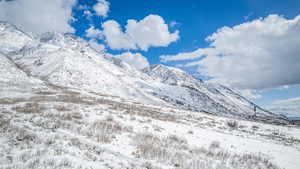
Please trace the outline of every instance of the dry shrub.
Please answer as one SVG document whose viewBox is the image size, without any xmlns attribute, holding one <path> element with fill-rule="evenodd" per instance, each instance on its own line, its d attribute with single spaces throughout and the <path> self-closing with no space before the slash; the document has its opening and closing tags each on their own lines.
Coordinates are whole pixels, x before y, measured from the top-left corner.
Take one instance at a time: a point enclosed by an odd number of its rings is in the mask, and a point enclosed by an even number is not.
<svg viewBox="0 0 300 169">
<path fill-rule="evenodd" d="M 13 107 L 15 108 L 12 109 L 19 113 L 42 113 L 43 107 L 38 104 L 40 103 L 34 102 L 32 103 L 26 103 L 25 105 Z"/>
<path fill-rule="evenodd" d="M 128 127 L 123 126 L 121 123 L 112 119 L 107 119 L 109 120 L 97 120 L 90 124 L 83 132 L 87 134 L 90 137 L 95 138 L 98 142 L 109 143 L 116 137 L 116 134 L 120 134 L 122 132 L 130 132 L 132 129 Z"/>
<path fill-rule="evenodd" d="M 141 156 L 146 159 L 156 160 L 160 162 L 172 162 L 180 160 L 183 157 L 187 150 L 187 143 L 185 139 L 172 135 L 162 138 L 160 138 L 151 134 L 147 134 L 139 133 L 133 139 L 133 144 L 137 146 L 139 152 L 135 154 L 137 155 L 135 156 Z M 177 151 L 180 150 L 182 151 Z"/>
<path fill-rule="evenodd" d="M 33 123 L 36 125 L 45 129 L 50 129 L 52 130 L 57 129 L 61 127 L 64 127 L 62 126 L 66 123 L 61 122 L 61 120 L 57 118 L 49 118 L 45 119 L 41 118 L 38 118 L 34 119 Z"/>
<path fill-rule="evenodd" d="M 259 126 L 254 125 L 250 128 L 253 130 L 257 131 L 259 128 Z"/>
<path fill-rule="evenodd" d="M 0 117 L 0 133 L 1 131 L 4 132 L 6 130 L 10 123 L 11 119 L 11 117 L 9 117 L 4 114 L 1 114 L 4 112 L 1 112 Z"/>
<path fill-rule="evenodd" d="M 14 104 L 26 101 L 26 99 L 24 98 L 1 98 L 0 101 L 0 105 L 3 104 L 7 105 L 9 104 L 11 104 L 9 105 Z"/>
<path fill-rule="evenodd" d="M 168 113 L 164 113 L 159 109 L 154 108 L 141 105 L 133 104 L 128 104 L 116 102 L 110 104 L 112 105 L 111 109 L 118 110 L 125 110 L 126 113 L 131 115 L 132 116 L 138 115 L 139 116 L 149 117 L 155 119 L 165 121 L 176 121 L 176 116 L 172 114 Z"/>
<path fill-rule="evenodd" d="M 83 114 L 79 112 L 73 112 L 72 114 L 72 118 L 77 119 L 83 119 Z"/>
<path fill-rule="evenodd" d="M 36 91 L 35 94 L 42 95 L 52 95 L 57 94 L 55 92 L 51 91 Z"/>
<path fill-rule="evenodd" d="M 242 154 L 242 155 L 231 153 L 220 148 L 220 143 L 216 141 L 212 142 L 209 148 L 189 148 L 185 139 L 180 138 L 176 136 L 171 136 L 160 138 L 151 134 L 138 133 L 133 139 L 133 144 L 137 147 L 138 151 L 133 154 L 137 157 L 141 157 L 148 160 L 154 160 L 158 162 L 178 168 L 183 169 L 221 169 L 251 168 L 270 169 L 276 169 L 280 168 L 274 164 L 267 158 L 259 154 Z"/>
<path fill-rule="evenodd" d="M 22 145 L 26 145 L 24 143 L 28 144 L 33 143 L 38 143 L 40 141 L 37 135 L 33 132 L 23 127 L 17 126 L 12 124 L 8 127 L 7 132 L 9 135 L 10 139 L 16 142 L 22 142 Z"/>
<path fill-rule="evenodd" d="M 62 112 L 69 111 L 71 110 L 64 105 L 57 105 L 53 107 L 56 109 L 56 110 Z"/>
<path fill-rule="evenodd" d="M 209 149 L 210 148 L 211 149 L 215 149 L 220 148 L 220 142 L 218 141 L 213 141 L 210 145 Z"/>
<path fill-rule="evenodd" d="M 239 126 L 238 122 L 235 120 L 227 120 L 226 122 L 227 126 L 231 128 L 232 129 L 237 129 Z"/>
<path fill-rule="evenodd" d="M 65 112 L 57 111 L 59 112 L 47 112 L 43 113 L 43 116 L 47 118 L 49 118 L 55 120 L 60 120 L 69 121 L 76 120 L 84 118 L 83 117 L 82 113 L 78 112 L 69 111 Z"/>
</svg>

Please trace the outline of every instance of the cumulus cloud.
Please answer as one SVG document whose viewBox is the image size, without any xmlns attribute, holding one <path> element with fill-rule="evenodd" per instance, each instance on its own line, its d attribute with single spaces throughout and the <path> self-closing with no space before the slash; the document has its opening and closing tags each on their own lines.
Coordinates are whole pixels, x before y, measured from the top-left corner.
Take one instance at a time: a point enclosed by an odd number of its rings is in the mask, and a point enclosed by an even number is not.
<svg viewBox="0 0 300 169">
<path fill-rule="evenodd" d="M 110 3 L 108 1 L 104 0 L 98 0 L 97 2 L 93 7 L 93 8 L 98 16 L 107 17 L 108 11 L 109 13 L 109 9 Z"/>
<path fill-rule="evenodd" d="M 300 97 L 294 97 L 296 98 L 292 98 L 283 100 L 277 100 L 273 102 L 271 106 L 265 107 L 268 109 L 273 112 L 280 113 L 284 114 L 288 116 L 300 117 Z"/>
<path fill-rule="evenodd" d="M 135 49 L 137 48 L 136 45 L 128 35 L 122 32 L 120 26 L 116 21 L 110 20 L 111 21 L 107 21 L 102 25 L 103 27 L 103 34 L 105 37 L 107 45 L 108 44 L 111 49 Z"/>
<path fill-rule="evenodd" d="M 192 52 L 186 53 L 179 53 L 175 55 L 164 55 L 160 56 L 161 61 L 164 62 L 174 61 L 187 60 L 191 60 L 196 59 L 203 56 L 210 54 L 214 54 L 215 52 L 215 50 L 210 48 L 201 48 Z M 196 62 L 191 62 L 193 63 L 188 63 L 188 66 L 192 66 L 197 65 L 199 64 Z"/>
<path fill-rule="evenodd" d="M 262 98 L 262 95 L 258 93 L 257 92 L 257 91 L 252 90 L 248 89 L 245 89 L 241 90 L 237 90 L 241 95 L 248 99 L 258 99 Z"/>
<path fill-rule="evenodd" d="M 93 26 L 90 27 L 90 28 L 85 31 L 87 37 L 97 39 L 101 39 L 103 35 L 101 30 L 97 29 Z"/>
<path fill-rule="evenodd" d="M 147 67 L 149 67 L 149 63 L 146 57 L 145 57 L 139 53 L 134 53 L 128 52 L 118 55 L 113 56 L 122 60 L 132 66 L 139 70 L 141 70 Z"/>
<path fill-rule="evenodd" d="M 41 33 L 49 31 L 55 31 L 64 33 L 67 32 L 73 32 L 74 30 L 69 23 L 73 20 L 72 13 L 72 7 L 76 4 L 76 0 L 16 0 L 11 0 L 9 1 L 0 1 L 0 20 L 6 21 L 20 26 L 24 30 L 36 33 Z"/>
<path fill-rule="evenodd" d="M 120 26 L 117 22 L 112 20 L 108 21 L 103 24 L 103 33 L 105 37 L 107 44 L 113 49 L 139 49 L 147 51 L 151 47 L 163 47 L 167 46 L 171 43 L 177 41 L 179 38 L 179 32 L 178 30 L 173 33 L 169 32 L 168 27 L 163 18 L 157 15 L 149 15 L 140 21 L 132 20 L 128 20 L 127 23 L 125 32 L 123 32 Z"/>
<path fill-rule="evenodd" d="M 259 90 L 264 89 L 281 87 L 285 85 L 300 84 L 300 59 L 299 55 L 300 51 L 300 15 L 290 20 L 278 15 L 269 15 L 268 17 L 259 19 L 232 27 L 224 27 L 220 29 L 215 33 L 208 37 L 206 41 L 210 42 L 210 48 L 199 49 L 190 53 L 183 53 L 173 56 L 161 56 L 162 61 L 191 60 L 186 66 L 198 66 L 198 71 L 203 74 L 219 81 L 224 81 L 228 83 L 232 86 L 241 89 L 255 89 Z M 200 58 L 203 57 L 205 58 L 194 62 L 193 59 Z"/>
</svg>

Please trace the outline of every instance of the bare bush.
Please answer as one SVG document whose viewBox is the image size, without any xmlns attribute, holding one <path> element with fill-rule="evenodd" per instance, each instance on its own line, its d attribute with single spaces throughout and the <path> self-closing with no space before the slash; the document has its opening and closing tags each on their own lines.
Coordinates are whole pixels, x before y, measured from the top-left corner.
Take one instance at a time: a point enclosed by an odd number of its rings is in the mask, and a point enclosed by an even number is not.
<svg viewBox="0 0 300 169">
<path fill-rule="evenodd" d="M 18 126 L 11 124 L 10 124 L 7 129 L 6 132 L 10 134 L 9 135 L 10 140 L 16 143 L 18 142 L 22 142 L 22 145 L 25 146 L 26 144 L 37 143 L 40 141 L 36 134 L 30 130 L 23 127 Z"/>
<path fill-rule="evenodd" d="M 211 149 L 215 149 L 220 148 L 220 142 L 218 141 L 213 141 L 210 145 L 209 149 L 210 148 Z"/>
<path fill-rule="evenodd" d="M 251 129 L 256 131 L 257 130 L 259 129 L 259 126 L 253 125 L 251 128 Z"/>
<path fill-rule="evenodd" d="M 40 106 L 39 103 L 35 102 L 31 103 L 26 103 L 26 104 L 21 106 L 17 106 L 14 108 L 13 108 L 16 112 L 23 113 L 42 113 L 43 107 Z"/>
<path fill-rule="evenodd" d="M 144 134 L 140 133 L 135 136 L 133 140 L 133 144 L 136 145 L 139 151 L 136 155 L 147 159 L 156 160 L 160 162 L 168 162 L 170 163 L 176 161 L 181 161 L 182 158 L 185 154 L 187 150 L 186 141 L 185 139 L 172 135 L 162 138 L 160 138 L 151 134 Z M 182 150 L 183 151 L 178 151 L 178 150 Z"/>
<path fill-rule="evenodd" d="M 63 105 L 56 105 L 54 108 L 58 111 L 62 112 L 69 111 L 70 111 L 70 109 Z"/>
<path fill-rule="evenodd" d="M 227 121 L 226 122 L 227 126 L 231 128 L 232 129 L 237 129 L 239 126 L 238 122 L 235 120 L 229 120 Z"/>
<path fill-rule="evenodd" d="M 97 120 L 90 124 L 84 131 L 88 136 L 93 137 L 99 142 L 108 143 L 110 143 L 116 136 L 114 135 L 119 134 L 124 131 L 130 131 L 132 130 L 128 127 L 125 127 L 119 122 L 112 119 L 108 119 L 110 120 Z"/>
<path fill-rule="evenodd" d="M 23 102 L 27 99 L 23 98 L 1 98 L 0 101 L 0 105 L 7 104 L 5 105 L 10 104 L 12 105 L 20 102 Z"/>
<path fill-rule="evenodd" d="M 0 114 L 0 133 L 2 130 L 2 132 L 6 130 L 10 123 L 11 119 L 11 118 L 4 115 L 5 114 Z"/>
<path fill-rule="evenodd" d="M 278 169 L 278 167 L 274 164 L 267 158 L 262 155 L 258 154 L 244 154 L 242 155 L 231 153 L 222 149 L 219 142 L 215 141 L 212 142 L 209 148 L 189 148 L 185 139 L 180 138 L 176 136 L 171 136 L 160 138 L 151 134 L 138 133 L 133 139 L 133 144 L 137 147 L 138 151 L 133 154 L 137 157 L 141 157 L 148 160 L 152 160 L 178 168 L 183 169 L 197 169 L 201 168 L 208 169 L 218 169 L 220 168 L 225 169 L 248 168 L 273 169 Z"/>
</svg>

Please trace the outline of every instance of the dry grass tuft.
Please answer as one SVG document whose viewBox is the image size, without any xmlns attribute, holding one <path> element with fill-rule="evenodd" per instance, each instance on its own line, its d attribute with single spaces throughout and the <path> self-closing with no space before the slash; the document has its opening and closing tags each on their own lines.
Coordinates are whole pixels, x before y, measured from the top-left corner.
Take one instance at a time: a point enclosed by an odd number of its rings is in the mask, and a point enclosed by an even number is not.
<svg viewBox="0 0 300 169">
<path fill-rule="evenodd" d="M 239 126 L 238 122 L 235 120 L 227 120 L 226 123 L 226 125 L 232 129 L 237 129 Z"/>
<path fill-rule="evenodd" d="M 151 134 L 138 133 L 133 139 L 133 143 L 137 148 L 138 151 L 133 154 L 138 158 L 143 158 L 149 160 L 153 160 L 157 162 L 172 166 L 176 168 L 185 169 L 221 169 L 251 168 L 270 169 L 276 169 L 280 168 L 274 164 L 267 158 L 259 154 L 242 154 L 244 155 L 234 154 L 224 150 L 220 147 L 220 143 L 216 141 L 212 142 L 209 148 L 190 148 L 187 143 L 185 139 L 175 136 L 171 136 L 160 138 Z"/>
<path fill-rule="evenodd" d="M 19 113 L 42 113 L 43 107 L 38 104 L 40 103 L 34 102 L 32 103 L 26 103 L 25 105 L 13 107 L 15 108 L 12 109 Z"/>
<path fill-rule="evenodd" d="M 132 128 L 123 126 L 120 122 L 117 121 L 110 117 L 108 119 L 100 120 L 96 120 L 89 125 L 88 127 L 83 130 L 83 133 L 92 138 L 94 138 L 99 142 L 105 143 L 109 143 L 115 138 L 117 134 L 121 134 L 123 132 L 131 132 L 132 130 Z"/>
</svg>

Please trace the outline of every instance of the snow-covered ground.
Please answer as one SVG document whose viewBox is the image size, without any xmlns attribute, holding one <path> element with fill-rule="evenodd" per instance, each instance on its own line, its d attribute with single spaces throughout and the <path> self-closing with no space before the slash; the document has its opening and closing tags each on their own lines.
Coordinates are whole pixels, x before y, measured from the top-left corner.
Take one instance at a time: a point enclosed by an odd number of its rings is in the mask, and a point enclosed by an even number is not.
<svg viewBox="0 0 300 169">
<path fill-rule="evenodd" d="M 59 88 L 52 86 L 41 89 L 34 89 L 30 97 L 21 96 L 12 98 L 1 95 L 0 100 L 0 168 L 6 169 L 11 168 L 17 169 L 46 168 L 150 168 L 163 168 L 167 169 L 174 168 L 275 168 L 297 169 L 300 164 L 300 129 L 294 126 L 282 126 L 239 120 L 239 121 L 198 112 L 194 112 L 156 106 L 147 105 L 124 100 L 120 98 L 94 93 Z"/>
</svg>

